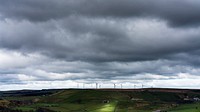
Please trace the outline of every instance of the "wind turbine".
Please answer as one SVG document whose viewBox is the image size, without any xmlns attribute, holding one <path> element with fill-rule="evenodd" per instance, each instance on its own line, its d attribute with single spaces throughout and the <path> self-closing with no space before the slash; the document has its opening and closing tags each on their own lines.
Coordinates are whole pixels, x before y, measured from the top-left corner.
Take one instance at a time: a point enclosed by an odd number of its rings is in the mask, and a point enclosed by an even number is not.
<svg viewBox="0 0 200 112">
<path fill-rule="evenodd" d="M 77 83 L 77 88 L 79 88 L 79 83 Z"/>
<path fill-rule="evenodd" d="M 142 87 L 143 89 L 145 85 L 142 83 Z M 146 78 L 144 80 L 146 83 Z"/>
<path fill-rule="evenodd" d="M 91 84 L 91 88 L 93 88 L 93 84 Z"/>
<path fill-rule="evenodd" d="M 96 83 L 96 89 L 98 89 L 98 83 Z"/>
<path fill-rule="evenodd" d="M 114 82 L 114 90 L 116 88 L 116 84 Z"/>
<path fill-rule="evenodd" d="M 85 84 L 83 82 L 83 88 L 85 88 Z"/>
</svg>

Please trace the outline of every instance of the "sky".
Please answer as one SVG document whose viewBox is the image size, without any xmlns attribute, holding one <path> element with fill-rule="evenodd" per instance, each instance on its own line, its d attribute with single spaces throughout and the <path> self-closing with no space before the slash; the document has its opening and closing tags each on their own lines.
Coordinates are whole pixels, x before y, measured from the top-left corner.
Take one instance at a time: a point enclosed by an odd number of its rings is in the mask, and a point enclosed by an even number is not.
<svg viewBox="0 0 200 112">
<path fill-rule="evenodd" d="M 200 1 L 196 0 L 102 0 L 12 0 L 0 0 L 0 90 L 37 89 L 60 88 L 94 88 L 96 82 L 103 88 L 113 88 L 114 83 L 119 89 L 122 83 L 123 88 L 141 88 L 141 84 L 145 87 L 178 88 L 200 88 L 200 8 Z"/>
</svg>

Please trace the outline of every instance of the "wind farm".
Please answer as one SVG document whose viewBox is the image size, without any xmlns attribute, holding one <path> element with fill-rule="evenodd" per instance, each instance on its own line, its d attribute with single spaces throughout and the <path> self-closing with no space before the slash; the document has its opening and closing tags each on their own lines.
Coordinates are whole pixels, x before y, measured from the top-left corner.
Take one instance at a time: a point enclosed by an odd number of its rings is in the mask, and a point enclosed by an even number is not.
<svg viewBox="0 0 200 112">
<path fill-rule="evenodd" d="M 0 0 L 0 112 L 200 112 L 200 8 L 200 0 Z"/>
</svg>

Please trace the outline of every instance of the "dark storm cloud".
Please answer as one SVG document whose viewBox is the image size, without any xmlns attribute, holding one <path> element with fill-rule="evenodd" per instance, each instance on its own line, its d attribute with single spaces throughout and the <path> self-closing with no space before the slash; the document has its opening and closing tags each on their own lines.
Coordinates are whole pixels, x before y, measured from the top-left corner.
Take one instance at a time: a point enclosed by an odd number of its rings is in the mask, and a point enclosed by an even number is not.
<svg viewBox="0 0 200 112">
<path fill-rule="evenodd" d="M 1 74 L 0 83 L 2 85 L 6 84 L 4 85 L 11 84 L 22 84 L 23 82 L 19 80 L 16 76 L 16 74 L 4 74 L 0 73 Z"/>
<path fill-rule="evenodd" d="M 167 58 L 171 55 L 178 53 L 199 50 L 200 44 L 199 33 L 199 29 L 193 29 L 189 30 L 185 29 L 180 29 L 168 28 L 163 22 L 148 20 L 141 21 L 136 19 L 133 24 L 131 20 L 121 21 L 122 20 L 105 19 L 98 19 L 84 18 L 80 16 L 74 16 L 63 20 L 55 21 L 50 21 L 36 24 L 28 21 L 22 21 L 20 22 L 11 20 L 7 20 L 0 23 L 2 27 L 0 31 L 1 36 L 0 39 L 0 47 L 5 49 L 14 50 L 24 53 L 37 52 L 56 59 L 63 59 L 67 61 L 77 61 L 77 60 L 89 62 L 106 62 L 119 61 L 124 62 L 137 61 L 141 61 L 154 60 L 163 58 Z M 153 24 L 148 26 L 143 26 L 143 24 Z M 127 27 L 133 26 L 132 31 Z M 144 29 L 140 29 L 140 27 L 144 27 Z"/>
<path fill-rule="evenodd" d="M 200 21 L 200 14 L 199 16 L 200 8 L 200 2 L 195 0 L 182 0 L 181 2 L 178 0 L 147 0 L 149 1 L 143 0 L 87 0 L 61 0 L 57 1 L 53 0 L 33 0 L 35 1 L 27 0 L 21 0 L 15 1 L 9 0 L 1 1 L 0 8 L 0 12 L 5 18 L 9 18 L 26 19 L 33 21 L 45 21 L 53 19 L 58 19 L 67 17 L 71 15 L 76 15 L 89 16 L 93 18 L 96 17 L 103 17 L 101 18 L 108 17 L 118 18 L 141 17 L 150 17 L 163 19 L 169 22 L 173 26 L 194 26 L 199 25 Z"/>
<path fill-rule="evenodd" d="M 0 42 L 0 47 L 5 49 L 16 50 L 25 53 L 34 52 L 38 52 L 45 55 L 56 58 L 64 59 L 68 61 L 72 61 L 77 60 L 95 62 L 126 61 L 124 62 L 135 61 L 139 61 L 154 60 L 162 58 L 167 58 L 175 53 L 194 51 L 199 49 L 200 43 L 198 31 L 193 32 L 189 30 L 188 33 L 182 34 L 185 31 L 180 31 L 176 29 L 163 28 L 163 34 L 157 34 L 156 30 L 160 30 L 155 25 L 152 31 L 150 27 L 143 31 L 137 29 L 129 32 L 128 25 L 131 21 L 137 23 L 137 19 L 145 19 L 145 17 L 151 17 L 148 18 L 151 24 L 151 18 L 158 18 L 157 20 L 162 19 L 167 21 L 173 25 L 197 25 L 199 18 L 197 13 L 199 12 L 199 2 L 192 0 L 191 1 L 185 0 L 180 3 L 175 0 L 163 1 L 165 0 L 154 0 L 148 1 L 138 0 L 134 1 L 128 0 L 123 1 L 115 0 L 116 1 L 110 0 L 106 1 L 102 0 L 89 1 L 83 0 L 73 1 L 72 0 L 66 1 L 62 0 L 58 1 L 48 0 L 41 1 L 21 0 L 14 2 L 9 0 L 7 1 L 2 1 L 0 9 L 0 13 L 5 19 L 2 23 Z M 146 30 L 151 30 L 150 34 L 142 35 L 142 32 L 149 32 Z M 23 20 L 19 22 L 13 19 Z M 37 21 L 40 23 L 35 23 L 32 21 Z M 132 17 L 136 17 L 136 19 L 130 18 Z M 176 32 L 180 32 L 180 34 L 176 34 Z"/>
<path fill-rule="evenodd" d="M 19 0 L 15 1 L 9 0 L 0 1 L 0 83 L 20 83 L 24 81 L 50 81 L 58 80 L 62 81 L 67 80 L 82 80 L 94 83 L 94 81 L 124 80 L 163 79 L 167 80 L 191 76 L 198 76 L 200 63 L 199 57 L 200 53 L 200 29 L 199 25 L 200 21 L 200 2 L 193 0 L 182 0 L 181 2 L 177 0 L 97 0 L 61 0 L 57 1 L 53 0 Z"/>
</svg>

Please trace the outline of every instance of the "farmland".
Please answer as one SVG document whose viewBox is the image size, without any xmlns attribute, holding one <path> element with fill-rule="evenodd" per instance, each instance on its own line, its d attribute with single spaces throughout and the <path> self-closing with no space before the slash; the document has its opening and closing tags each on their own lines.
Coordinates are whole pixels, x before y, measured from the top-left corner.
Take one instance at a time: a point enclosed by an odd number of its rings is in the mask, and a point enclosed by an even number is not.
<svg viewBox="0 0 200 112">
<path fill-rule="evenodd" d="M 200 90 L 195 90 L 173 89 L 147 88 L 145 89 L 74 89 L 40 90 L 32 90 L 12 91 L 0 92 L 1 94 L 0 107 L 1 111 L 7 110 L 8 111 L 34 112 L 152 112 L 156 111 L 169 112 L 200 112 L 200 103 L 193 98 L 200 98 Z"/>
</svg>

